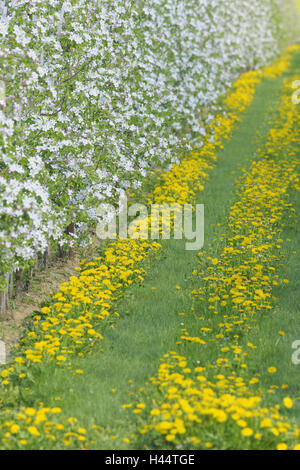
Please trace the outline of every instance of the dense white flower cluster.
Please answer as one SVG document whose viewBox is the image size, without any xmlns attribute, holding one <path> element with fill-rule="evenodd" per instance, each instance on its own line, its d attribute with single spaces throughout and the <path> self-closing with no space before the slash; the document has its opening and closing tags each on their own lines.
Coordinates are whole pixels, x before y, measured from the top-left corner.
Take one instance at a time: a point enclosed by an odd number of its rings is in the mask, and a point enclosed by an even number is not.
<svg viewBox="0 0 300 470">
<path fill-rule="evenodd" d="M 217 105 L 218 99 L 241 71 L 267 62 L 278 51 L 278 29 L 277 24 L 278 0 L 2 0 L 0 6 L 0 216 L 0 275 L 18 267 L 23 267 L 37 252 L 45 249 L 51 239 L 63 244 L 85 243 L 86 229 L 96 217 L 94 209 L 102 201 L 113 201 L 123 189 L 137 187 L 150 169 L 169 165 L 177 161 L 179 154 L 188 149 L 188 144 L 205 132 L 204 127 Z M 76 222 L 76 232 L 67 235 L 63 232 L 70 222 Z"/>
</svg>

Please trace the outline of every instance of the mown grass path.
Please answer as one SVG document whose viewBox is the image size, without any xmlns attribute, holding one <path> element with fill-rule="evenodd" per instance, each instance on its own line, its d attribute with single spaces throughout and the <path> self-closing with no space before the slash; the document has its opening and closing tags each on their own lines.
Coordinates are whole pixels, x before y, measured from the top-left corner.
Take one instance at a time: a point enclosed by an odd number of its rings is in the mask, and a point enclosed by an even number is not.
<svg viewBox="0 0 300 470">
<path fill-rule="evenodd" d="M 118 308 L 120 318 L 116 327 L 106 332 L 99 351 L 78 361 L 78 367 L 84 370 L 83 375 L 75 376 L 65 370 L 56 369 L 54 376 L 48 377 L 46 371 L 39 381 L 39 393 L 42 401 L 49 402 L 49 397 L 58 397 L 65 414 L 77 417 L 82 425 L 88 426 L 92 421 L 104 429 L 106 438 L 97 443 L 97 448 L 127 448 L 127 444 L 118 439 L 112 439 L 110 435 L 123 436 L 127 435 L 132 426 L 126 419 L 121 407 L 129 398 L 131 391 L 144 386 L 148 378 L 157 370 L 160 358 L 170 349 L 174 348 L 183 328 L 193 325 L 193 318 L 180 316 L 180 314 L 191 310 L 191 292 L 198 283 L 192 273 L 197 265 L 197 252 L 185 251 L 184 242 L 171 240 L 163 243 L 163 251 L 159 261 L 155 260 L 143 285 L 128 289 Z M 212 245 L 217 253 L 220 247 L 219 237 L 232 200 L 232 193 L 242 168 L 247 168 L 257 149 L 259 137 L 265 134 L 270 126 L 270 109 L 276 109 L 278 102 L 278 92 L 285 77 L 273 80 L 264 79 L 257 89 L 256 95 L 250 109 L 224 149 L 218 156 L 217 165 L 210 174 L 210 180 L 206 183 L 204 191 L 199 194 L 197 202 L 205 204 L 205 247 Z M 292 284 L 288 287 L 291 291 L 278 292 L 280 298 L 280 313 L 272 327 L 266 322 L 266 328 L 273 332 L 284 329 L 280 323 L 293 311 L 296 315 L 296 309 L 293 305 L 296 285 Z M 295 259 L 291 256 L 286 269 L 295 272 Z M 283 343 L 276 343 L 276 353 L 279 357 L 282 353 Z M 293 247 L 291 244 L 291 254 L 294 250 L 296 241 L 292 226 Z M 294 73 L 297 66 L 296 59 L 289 74 Z M 295 327 L 291 325 L 290 330 L 291 338 Z M 264 354 L 274 354 L 273 348 Z"/>
</svg>

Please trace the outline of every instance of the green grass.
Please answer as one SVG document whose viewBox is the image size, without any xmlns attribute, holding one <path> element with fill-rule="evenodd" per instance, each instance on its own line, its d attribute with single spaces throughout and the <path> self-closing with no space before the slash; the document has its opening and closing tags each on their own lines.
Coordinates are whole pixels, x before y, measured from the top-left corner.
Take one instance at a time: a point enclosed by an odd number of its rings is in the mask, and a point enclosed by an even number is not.
<svg viewBox="0 0 300 470">
<path fill-rule="evenodd" d="M 288 279 L 290 283 L 274 286 L 274 296 L 277 300 L 277 306 L 269 315 L 261 318 L 257 325 L 257 332 L 252 333 L 254 337 L 247 338 L 257 343 L 257 337 L 260 342 L 260 347 L 248 358 L 247 362 L 249 369 L 261 374 L 262 378 L 261 383 L 267 391 L 272 385 L 279 386 L 275 393 L 270 395 L 270 402 L 279 403 L 284 396 L 299 397 L 294 403 L 294 408 L 286 412 L 300 424 L 300 383 L 299 379 L 300 365 L 293 364 L 292 359 L 293 352 L 292 343 L 300 338 L 300 264 L 299 251 L 300 241 L 299 220 L 300 202 L 299 191 L 291 190 L 290 200 L 295 210 L 295 215 L 287 215 L 282 238 L 284 240 L 282 249 L 283 257 L 282 262 L 278 268 L 281 279 Z M 287 76 L 290 80 L 300 69 L 300 53 L 294 56 L 292 64 Z M 278 369 L 275 375 L 266 374 L 266 369 L 270 366 L 274 366 Z M 284 390 L 280 389 L 282 384 L 288 384 L 288 389 Z M 286 335 L 280 336 L 279 331 L 283 331 Z"/>
<path fill-rule="evenodd" d="M 284 241 L 284 259 L 279 271 L 281 279 L 289 279 L 289 284 L 281 284 L 274 288 L 274 295 L 277 299 L 277 306 L 270 314 L 261 318 L 257 324 L 257 330 L 252 332 L 248 340 L 260 345 L 253 354 L 248 355 L 247 363 L 250 370 L 261 374 L 261 383 L 267 391 L 273 385 L 279 386 L 275 393 L 270 396 L 270 401 L 279 404 L 284 396 L 288 396 L 300 399 L 300 384 L 299 380 L 300 366 L 292 363 L 292 343 L 296 340 L 300 340 L 300 260 L 299 256 L 300 236 L 299 225 L 295 224 L 295 215 L 286 224 L 282 237 Z M 293 409 L 289 411 L 290 417 L 294 417 L 299 425 L 300 421 L 300 401 L 295 401 Z M 294 190 L 290 196 L 295 209 L 299 214 L 300 204 L 299 195 Z M 266 372 L 269 366 L 277 367 L 277 372 L 271 375 Z M 288 384 L 288 390 L 281 390 L 281 384 Z M 278 334 L 283 331 L 284 337 Z"/>
<path fill-rule="evenodd" d="M 118 438 L 134 430 L 134 422 L 128 421 L 121 405 L 130 400 L 130 393 L 145 385 L 148 378 L 156 372 L 161 357 L 169 350 L 174 348 L 181 333 L 182 323 L 190 332 L 195 326 L 195 318 L 192 314 L 185 317 L 178 316 L 182 312 L 191 312 L 191 291 L 198 285 L 191 272 L 197 265 L 197 252 L 185 251 L 184 242 L 171 240 L 163 243 L 163 252 L 158 261 L 153 259 L 149 273 L 142 286 L 134 286 L 127 290 L 117 309 L 121 316 L 115 328 L 106 330 L 98 351 L 74 363 L 73 371 L 77 367 L 85 370 L 83 375 L 74 376 L 71 372 L 60 369 L 48 370 L 40 376 L 33 390 L 38 401 L 57 403 L 63 408 L 65 415 L 78 417 L 82 426 L 95 423 L 103 427 L 107 437 L 97 443 L 97 448 L 125 448 L 129 445 L 124 443 Z M 269 107 L 277 108 L 278 100 L 277 94 L 283 79 L 264 80 L 258 88 L 255 98 L 248 113 L 219 156 L 216 168 L 211 172 L 210 179 L 197 202 L 205 204 L 205 249 L 212 247 L 216 254 L 222 247 L 222 243 L 218 239 L 230 207 L 236 179 L 255 155 L 259 136 L 265 134 L 270 124 Z M 187 347 L 194 361 L 199 353 L 198 347 L 182 346 L 182 353 Z M 274 337 L 278 338 L 277 330 L 284 329 L 279 320 L 278 325 L 272 323 Z M 273 354 L 268 334 L 269 351 L 265 354 Z M 205 362 L 205 355 L 210 353 L 209 349 L 200 359 Z M 117 440 L 109 438 L 111 434 L 117 435 Z M 176 285 L 182 286 L 180 290 L 175 289 Z M 260 361 L 270 359 L 264 356 Z"/>
</svg>

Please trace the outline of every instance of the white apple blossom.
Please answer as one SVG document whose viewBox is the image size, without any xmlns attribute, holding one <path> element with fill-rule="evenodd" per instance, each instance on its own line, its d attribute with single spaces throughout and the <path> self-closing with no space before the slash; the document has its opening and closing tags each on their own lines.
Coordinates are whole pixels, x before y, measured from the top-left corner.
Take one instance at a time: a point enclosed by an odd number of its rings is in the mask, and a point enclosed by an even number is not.
<svg viewBox="0 0 300 470">
<path fill-rule="evenodd" d="M 217 101 L 242 71 L 268 63 L 279 50 L 280 29 L 277 18 L 286 11 L 288 1 L 272 0 L 162 0 L 2 0 L 0 7 L 0 47 L 1 79 L 5 86 L 5 100 L 0 101 L 0 275 L 23 265 L 54 240 L 62 246 L 88 243 L 90 227 L 95 225 L 95 209 L 101 201 L 114 202 L 123 188 L 139 188 L 142 180 L 156 166 L 168 168 L 190 149 L 192 141 L 201 147 L 201 136 L 205 135 L 204 123 L 210 122 L 217 109 Z M 65 230 L 70 222 L 75 222 L 76 233 L 66 235 Z M 209 107 L 210 115 L 204 112 Z"/>
</svg>

